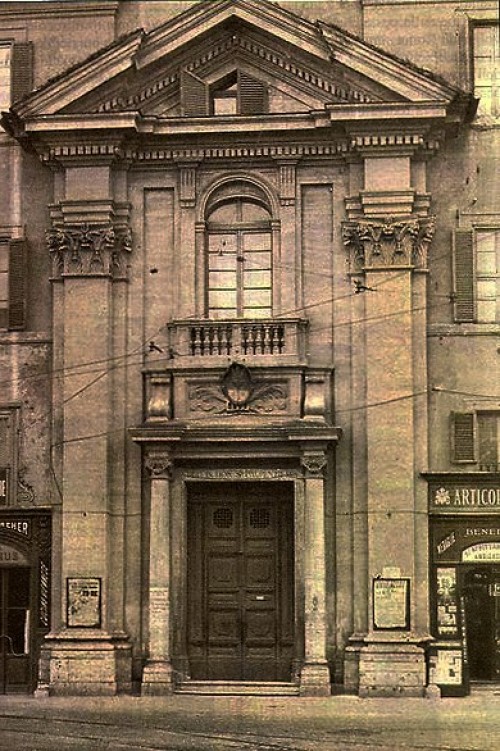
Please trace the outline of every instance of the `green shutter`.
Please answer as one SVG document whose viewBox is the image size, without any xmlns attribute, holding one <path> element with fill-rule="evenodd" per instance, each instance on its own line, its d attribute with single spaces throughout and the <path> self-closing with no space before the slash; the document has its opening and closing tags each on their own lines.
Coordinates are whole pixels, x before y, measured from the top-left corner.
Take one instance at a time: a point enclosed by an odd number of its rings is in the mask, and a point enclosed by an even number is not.
<svg viewBox="0 0 500 751">
<path fill-rule="evenodd" d="M 472 230 L 455 230 L 453 238 L 454 295 L 454 317 L 456 322 L 474 322 L 475 318 L 474 291 L 474 235 Z"/>
<path fill-rule="evenodd" d="M 203 116 L 208 114 L 208 91 L 205 82 L 193 74 L 186 70 L 182 70 L 180 75 L 181 101 L 182 114 L 189 117 Z"/>
<path fill-rule="evenodd" d="M 261 114 L 267 112 L 267 91 L 265 86 L 258 80 L 240 71 L 239 74 L 239 80 L 240 114 L 244 115 Z"/>
<path fill-rule="evenodd" d="M 25 328 L 26 322 L 26 293 L 27 281 L 26 277 L 27 273 L 26 262 L 26 245 L 24 240 L 11 240 L 9 244 L 9 315 L 8 328 L 12 330 L 20 330 Z"/>
<path fill-rule="evenodd" d="M 452 420 L 452 461 L 455 463 L 473 463 L 476 461 L 475 440 L 475 412 L 453 412 L 451 416 Z"/>
<path fill-rule="evenodd" d="M 12 90 L 11 101 L 15 102 L 21 99 L 32 91 L 33 87 L 33 46 L 30 41 L 25 43 L 14 43 L 12 53 Z"/>
</svg>

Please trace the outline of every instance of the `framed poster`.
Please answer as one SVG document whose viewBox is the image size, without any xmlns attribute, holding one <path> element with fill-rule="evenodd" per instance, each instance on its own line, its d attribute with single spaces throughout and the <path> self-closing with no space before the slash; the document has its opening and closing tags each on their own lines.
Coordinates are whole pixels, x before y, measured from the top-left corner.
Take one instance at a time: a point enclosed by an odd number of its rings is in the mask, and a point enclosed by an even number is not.
<svg viewBox="0 0 500 751">
<path fill-rule="evenodd" d="M 67 627 L 90 628 L 100 628 L 101 624 L 101 578 L 76 578 L 68 577 L 67 582 Z"/>
<path fill-rule="evenodd" d="M 373 580 L 373 622 L 375 630 L 407 630 L 410 628 L 409 585 L 410 580 L 406 578 L 377 578 Z"/>
</svg>

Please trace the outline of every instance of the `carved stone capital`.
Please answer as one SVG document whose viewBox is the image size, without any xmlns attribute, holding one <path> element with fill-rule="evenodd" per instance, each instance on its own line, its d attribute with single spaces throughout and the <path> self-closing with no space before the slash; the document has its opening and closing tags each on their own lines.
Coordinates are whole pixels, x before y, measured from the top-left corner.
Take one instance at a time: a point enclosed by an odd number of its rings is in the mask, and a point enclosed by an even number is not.
<svg viewBox="0 0 500 751">
<path fill-rule="evenodd" d="M 317 450 L 315 451 L 305 451 L 301 457 L 301 464 L 304 470 L 305 476 L 322 478 L 327 462 L 326 452 Z"/>
<path fill-rule="evenodd" d="M 152 480 L 159 479 L 172 480 L 173 462 L 168 451 L 164 450 L 165 451 L 151 451 L 146 454 L 145 461 L 145 467 L 149 473 Z"/>
<path fill-rule="evenodd" d="M 126 279 L 126 258 L 132 249 L 132 234 L 129 225 L 114 228 L 113 224 L 97 225 L 85 223 L 69 225 L 55 223 L 46 233 L 48 249 L 52 259 L 52 278 L 56 280 L 67 277 L 107 277 L 115 279 Z"/>
<path fill-rule="evenodd" d="M 294 205 L 296 201 L 296 174 L 297 160 L 279 160 L 279 176 L 280 204 L 283 206 Z"/>
<path fill-rule="evenodd" d="M 396 219 L 390 217 L 386 219 L 362 219 L 342 223 L 342 233 L 343 241 L 350 253 L 349 261 L 351 273 L 358 273 L 365 270 L 384 269 L 394 267 L 406 266 L 418 269 L 426 269 L 428 249 L 435 231 L 435 217 L 411 217 Z"/>
</svg>

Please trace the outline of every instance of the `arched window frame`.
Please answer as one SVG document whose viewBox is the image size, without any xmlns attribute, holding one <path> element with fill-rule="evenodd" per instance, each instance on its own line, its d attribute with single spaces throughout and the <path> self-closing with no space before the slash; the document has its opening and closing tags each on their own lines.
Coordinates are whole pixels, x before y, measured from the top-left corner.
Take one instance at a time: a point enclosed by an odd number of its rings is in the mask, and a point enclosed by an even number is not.
<svg viewBox="0 0 500 751">
<path fill-rule="evenodd" d="M 271 233 L 271 317 L 279 316 L 281 307 L 281 247 L 279 209 L 279 203 L 273 188 L 261 180 L 250 178 L 246 175 L 234 175 L 230 177 L 221 178 L 207 190 L 198 205 L 198 214 L 196 224 L 196 287 L 197 317 L 204 318 L 209 317 L 208 298 L 208 257 L 207 248 L 210 225 L 209 216 L 222 204 L 240 200 L 253 202 L 265 208 L 270 217 L 265 223 L 265 229 Z M 263 227 L 264 223 L 256 222 L 254 226 L 248 229 L 257 231 Z M 218 227 L 214 223 L 211 229 L 223 229 L 222 225 Z"/>
</svg>

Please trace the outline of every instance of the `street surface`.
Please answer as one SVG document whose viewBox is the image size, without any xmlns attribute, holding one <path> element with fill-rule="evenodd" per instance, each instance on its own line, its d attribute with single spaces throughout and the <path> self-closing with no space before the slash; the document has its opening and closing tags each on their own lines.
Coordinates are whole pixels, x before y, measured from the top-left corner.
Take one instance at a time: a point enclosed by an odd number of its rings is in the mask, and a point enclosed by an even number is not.
<svg viewBox="0 0 500 751">
<path fill-rule="evenodd" d="M 500 695 L 482 693 L 468 698 L 424 699 L 361 699 L 351 696 L 336 696 L 328 698 L 264 697 L 207 697 L 178 695 L 162 698 L 117 697 L 109 698 L 40 698 L 8 696 L 0 698 L 0 750 L 5 751 L 343 751 L 497 751 L 500 747 Z"/>
</svg>

